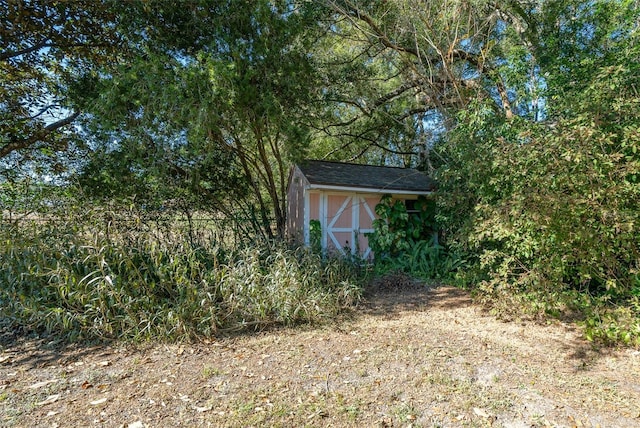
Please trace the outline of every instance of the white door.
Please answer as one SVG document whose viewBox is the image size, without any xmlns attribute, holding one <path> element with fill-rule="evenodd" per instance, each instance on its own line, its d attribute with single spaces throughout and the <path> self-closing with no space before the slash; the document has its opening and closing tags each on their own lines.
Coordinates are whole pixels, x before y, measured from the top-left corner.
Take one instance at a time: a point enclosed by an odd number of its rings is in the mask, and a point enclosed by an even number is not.
<svg viewBox="0 0 640 428">
<path fill-rule="evenodd" d="M 323 247 L 331 253 L 337 251 L 346 255 L 348 251 L 352 254 L 357 254 L 366 259 L 372 255 L 368 243 L 368 238 L 364 235 L 373 231 L 372 223 L 375 218 L 375 206 L 379 201 L 379 197 L 359 194 L 336 193 L 324 195 L 321 209 L 325 214 L 322 226 L 323 234 Z"/>
</svg>

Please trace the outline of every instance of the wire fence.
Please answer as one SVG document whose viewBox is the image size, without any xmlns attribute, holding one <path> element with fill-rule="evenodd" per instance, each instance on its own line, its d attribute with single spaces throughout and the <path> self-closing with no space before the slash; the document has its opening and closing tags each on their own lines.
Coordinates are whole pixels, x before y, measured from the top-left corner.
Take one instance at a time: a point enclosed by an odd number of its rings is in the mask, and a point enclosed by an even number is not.
<svg viewBox="0 0 640 428">
<path fill-rule="evenodd" d="M 24 232 L 30 229 L 50 229 L 59 232 L 66 230 L 70 233 L 81 235 L 100 235 L 108 237 L 117 237 L 125 234 L 130 237 L 141 236 L 150 236 L 161 242 L 175 242 L 181 240 L 188 241 L 193 245 L 211 244 L 213 242 L 235 245 L 251 240 L 270 235 L 264 231 L 269 227 L 272 234 L 276 229 L 276 221 L 270 218 L 266 225 L 255 217 L 243 216 L 202 215 L 190 216 L 174 214 L 170 215 L 138 215 L 126 212 L 97 211 L 99 212 L 71 213 L 34 213 L 24 214 L 3 212 L 0 218 L 0 227 L 11 228 Z"/>
</svg>

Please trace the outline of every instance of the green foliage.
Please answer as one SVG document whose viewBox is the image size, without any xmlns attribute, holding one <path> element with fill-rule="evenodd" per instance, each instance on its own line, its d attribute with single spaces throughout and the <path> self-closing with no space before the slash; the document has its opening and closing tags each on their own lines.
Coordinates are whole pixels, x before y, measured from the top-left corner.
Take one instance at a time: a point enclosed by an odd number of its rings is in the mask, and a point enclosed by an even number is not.
<svg viewBox="0 0 640 428">
<path fill-rule="evenodd" d="M 320 254 L 322 251 L 322 233 L 321 224 L 319 220 L 310 220 L 309 225 L 310 240 L 310 244 L 311 250 L 315 253 Z"/>
<path fill-rule="evenodd" d="M 588 307 L 586 319 L 583 324 L 585 328 L 585 337 L 591 341 L 598 341 L 610 344 L 619 344 L 640 347 L 640 308 L 637 296 L 627 305 L 614 308 L 595 305 Z"/>
<path fill-rule="evenodd" d="M 0 19 L 4 24 L 0 30 L 0 134 L 0 159 L 25 162 L 32 159 L 38 160 L 35 167 L 42 167 L 44 163 L 53 163 L 56 169 L 65 169 L 56 152 L 70 151 L 78 140 L 74 138 L 76 132 L 70 125 L 80 113 L 79 106 L 83 99 L 92 98 L 95 94 L 86 87 L 79 91 L 83 81 L 101 65 L 122 55 L 125 49 L 116 30 L 117 20 L 110 7 L 111 1 L 100 2 L 81 0 L 70 2 L 53 2 L 45 0 L 23 1 L 13 1 L 1 0 L 0 5 Z"/>
<path fill-rule="evenodd" d="M 374 232 L 368 235 L 369 244 L 374 254 L 375 269 L 377 274 L 383 274 L 390 271 L 402 271 L 419 278 L 429 279 L 446 277 L 458 267 L 458 262 L 437 243 L 434 215 L 435 202 L 421 196 L 415 203 L 415 211 L 409 213 L 405 204 L 402 200 L 393 200 L 391 195 L 384 195 L 375 210 L 379 218 L 373 222 Z"/>
<path fill-rule="evenodd" d="M 0 178 L 0 220 L 10 222 L 17 222 L 22 219 L 27 218 L 33 213 L 38 212 L 42 214 L 55 210 L 64 204 L 72 198 L 70 190 L 62 187 L 43 183 L 31 178 L 16 179 L 11 176 L 6 179 Z"/>
<path fill-rule="evenodd" d="M 190 221 L 196 209 L 227 215 L 241 210 L 254 228 L 269 236 L 284 235 L 286 181 L 288 165 L 308 155 L 383 164 L 415 165 L 418 154 L 439 182 L 438 208 L 422 200 L 416 215 L 388 199 L 378 208 L 380 217 L 370 238 L 378 270 L 401 269 L 418 276 L 442 277 L 455 270 L 459 281 L 499 308 L 552 316 L 579 315 L 590 339 L 638 343 L 640 126 L 638 2 L 626 0 L 546 0 L 536 3 L 479 0 L 446 2 L 370 1 L 247 1 L 61 2 L 0 2 L 0 15 L 7 24 L 0 29 L 0 158 L 4 170 L 1 185 L 3 310 L 23 325 L 97 336 L 121 334 L 146 337 L 164 331 L 173 337 L 197 335 L 250 322 L 257 325 L 316 317 L 315 306 L 272 300 L 262 290 L 279 293 L 275 283 L 289 284 L 280 290 L 298 303 L 305 293 L 321 306 L 333 299 L 318 287 L 269 269 L 287 265 L 307 282 L 306 268 L 342 282 L 342 266 L 328 272 L 312 256 L 272 247 L 247 249 L 239 262 L 221 243 L 202 242 Z M 77 168 L 85 198 L 106 203 L 101 213 L 90 208 L 56 219 L 71 190 L 43 184 L 34 178 L 49 174 L 58 185 L 62 173 Z M 190 226 L 183 240 L 157 238 L 178 214 L 186 216 Z M 136 225 L 156 224 L 157 228 L 121 229 L 116 217 L 129 206 L 138 206 Z M 436 219 L 441 227 L 447 250 L 430 241 Z M 311 244 L 318 248 L 321 231 L 312 223 Z"/>
<path fill-rule="evenodd" d="M 514 124 L 504 126 L 504 136 L 489 143 L 479 141 L 469 152 L 484 148 L 484 156 L 480 158 L 466 154 L 440 170 L 441 195 L 440 218 L 450 231 L 448 244 L 464 253 L 472 269 L 465 273 L 470 281 L 478 281 L 478 290 L 499 300 L 507 293 L 533 293 L 539 300 L 552 302 L 554 293 L 573 290 L 594 297 L 588 305 L 629 305 L 640 259 L 637 230 L 640 196 L 635 176 L 640 172 L 638 158 L 633 152 L 638 139 L 626 137 L 628 130 L 615 134 L 575 121 L 559 122 L 553 130 L 521 125 L 519 139 L 529 140 L 522 145 L 508 134 L 516 128 Z M 455 140 L 456 147 L 447 146 L 453 151 L 469 149 L 462 140 Z M 469 133 L 460 126 L 461 138 L 467 141 Z"/>
<path fill-rule="evenodd" d="M 195 242 L 174 224 L 168 229 L 156 227 L 130 212 L 111 213 L 85 207 L 82 213 L 67 209 L 65 217 L 25 220 L 12 224 L 0 223 L 0 315 L 15 327 L 67 336 L 72 339 L 103 338 L 174 340 L 211 336 L 224 331 L 319 322 L 335 315 L 359 300 L 361 290 L 355 273 L 340 260 L 324 259 L 306 250 L 292 250 L 282 245 L 256 242 L 243 248 L 233 248 L 205 233 L 197 233 L 202 238 Z"/>
<path fill-rule="evenodd" d="M 165 0 L 146 3 L 126 3 L 123 7 L 122 32 L 138 55 L 135 59 L 108 69 L 96 84 L 101 100 L 90 105 L 92 137 L 100 147 L 95 157 L 101 158 L 84 169 L 91 176 L 95 164 L 104 166 L 102 174 L 109 176 L 113 168 L 107 167 L 123 159 L 128 160 L 126 178 L 136 175 L 157 178 L 160 183 L 184 180 L 178 187 L 184 189 L 198 176 L 208 183 L 217 194 L 233 193 L 236 198 L 215 198 L 216 205 L 226 212 L 240 209 L 256 214 L 265 237 L 283 236 L 286 216 L 285 194 L 290 160 L 302 158 L 309 144 L 308 119 L 316 109 L 314 102 L 321 88 L 309 46 L 322 35 L 317 25 L 317 7 L 308 2 L 268 1 L 191 2 L 187 5 Z M 215 170 L 216 179 L 204 180 Z M 113 151 L 114 156 L 101 156 Z M 275 218 L 276 231 L 271 230 Z"/>
<path fill-rule="evenodd" d="M 568 316 L 584 319 L 588 337 L 609 342 L 638 343 L 637 276 L 640 265 L 640 245 L 638 241 L 640 190 L 638 183 L 640 168 L 638 128 L 640 105 L 637 94 L 638 58 L 637 32 L 628 32 L 624 22 L 608 22 L 608 30 L 556 41 L 562 53 L 556 62 L 549 64 L 548 111 L 555 121 L 547 123 L 532 123 L 519 118 L 509 121 L 495 114 L 489 103 L 480 101 L 473 108 L 459 114 L 457 127 L 437 149 L 441 160 L 445 160 L 437 175 L 440 186 L 439 220 L 444 226 L 448 244 L 465 257 L 469 267 L 462 279 L 498 309 L 513 313 L 517 308 L 537 315 Z M 563 31 L 584 31 L 600 15 L 587 13 L 562 27 Z M 612 7 L 611 2 L 597 2 L 600 6 Z"/>
<path fill-rule="evenodd" d="M 354 271 L 342 259 L 328 259 L 324 262 L 321 255 L 302 248 L 290 250 L 278 245 L 266 245 L 262 247 L 250 247 L 241 251 L 234 262 L 221 269 L 219 291 L 229 316 L 241 326 L 247 325 L 292 324 L 302 322 L 312 322 L 333 317 L 343 308 L 351 306 L 359 300 L 361 290 L 355 283 Z"/>
<path fill-rule="evenodd" d="M 421 196 L 416 202 L 415 207 L 416 212 L 409 213 L 403 200 L 395 200 L 388 194 L 382 197 L 380 202 L 375 208 L 378 219 L 374 220 L 373 225 L 375 232 L 369 236 L 369 241 L 372 251 L 376 254 L 376 258 L 395 257 L 411 248 L 416 242 L 431 239 L 434 232 L 433 215 L 432 208 L 434 203 Z"/>
<path fill-rule="evenodd" d="M 112 203 L 127 203 L 133 199 L 138 206 L 144 206 L 146 210 L 162 210 L 166 213 L 177 212 L 190 214 L 196 211 L 216 213 L 229 211 L 229 205 L 233 202 L 247 197 L 248 187 L 239 166 L 231 154 L 212 149 L 203 152 L 203 147 L 183 141 L 168 142 L 159 136 L 152 142 L 142 137 L 131 137 L 120 141 L 117 149 L 107 150 L 103 148 L 94 150 L 77 179 L 84 195 L 96 201 L 108 201 Z"/>
</svg>

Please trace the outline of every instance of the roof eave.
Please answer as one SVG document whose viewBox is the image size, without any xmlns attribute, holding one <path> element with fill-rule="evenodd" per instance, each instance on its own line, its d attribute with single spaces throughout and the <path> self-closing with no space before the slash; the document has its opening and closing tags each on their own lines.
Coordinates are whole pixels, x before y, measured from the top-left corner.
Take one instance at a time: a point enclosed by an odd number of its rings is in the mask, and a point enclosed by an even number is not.
<svg viewBox="0 0 640 428">
<path fill-rule="evenodd" d="M 434 192 L 431 190 L 414 190 L 400 189 L 378 188 L 373 188 L 348 186 L 317 184 L 310 184 L 306 186 L 307 190 L 330 190 L 352 192 L 361 193 L 384 194 L 416 195 L 429 195 Z"/>
</svg>

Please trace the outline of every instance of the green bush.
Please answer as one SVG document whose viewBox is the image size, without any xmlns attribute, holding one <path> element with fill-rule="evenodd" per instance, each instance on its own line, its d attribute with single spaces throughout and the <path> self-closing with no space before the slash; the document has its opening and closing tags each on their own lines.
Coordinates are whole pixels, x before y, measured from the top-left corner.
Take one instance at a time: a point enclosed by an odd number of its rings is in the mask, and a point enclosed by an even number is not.
<svg viewBox="0 0 640 428">
<path fill-rule="evenodd" d="M 354 304 L 360 299 L 361 289 L 357 284 L 355 276 L 345 260 L 334 258 L 324 259 L 318 254 L 303 248 L 291 249 L 278 245 L 251 246 L 241 251 L 237 259 L 219 269 L 218 289 L 226 315 L 238 325 L 294 324 L 300 322 L 313 322 L 336 315 L 344 308 Z"/>
<path fill-rule="evenodd" d="M 357 302 L 360 297 L 359 278 L 338 259 L 324 259 L 308 251 L 290 249 L 281 244 L 256 243 L 241 249 L 225 248 L 224 243 L 204 240 L 195 247 L 186 231 L 175 230 L 165 231 L 148 227 L 140 217 L 110 224 L 107 234 L 104 217 L 112 218 L 111 214 L 95 210 L 78 216 L 68 213 L 66 219 L 25 221 L 16 224 L 2 223 L 0 229 L 0 315 L 14 326 L 35 331 L 44 331 L 73 338 L 107 338 L 171 340 L 211 336 L 226 330 L 320 322 Z"/>
<path fill-rule="evenodd" d="M 375 209 L 379 217 L 373 222 L 374 232 L 368 235 L 370 246 L 375 256 L 375 273 L 380 276 L 389 272 L 400 271 L 421 279 L 441 279 L 449 276 L 461 265 L 460 260 L 440 246 L 437 241 L 436 229 L 434 213 L 435 203 L 421 196 L 416 202 L 416 212 L 408 212 L 405 203 L 400 200 L 393 200 L 391 195 L 384 195 Z"/>
<path fill-rule="evenodd" d="M 439 216 L 448 237 L 447 244 L 465 256 L 468 269 L 461 273 L 464 279 L 482 298 L 505 311 L 523 311 L 549 316 L 576 316 L 586 325 L 587 337 L 611 342 L 640 343 L 638 324 L 637 288 L 640 263 L 640 246 L 638 226 L 640 222 L 640 104 L 636 96 L 629 96 L 629 86 L 636 76 L 634 65 L 627 67 L 608 67 L 601 70 L 595 81 L 585 88 L 571 117 L 559 119 L 552 125 L 531 123 L 518 119 L 505 121 L 494 116 L 490 109 L 479 106 L 460 116 L 460 123 L 447 142 L 439 147 L 440 155 L 448 161 L 439 170 L 440 197 Z M 593 122 L 593 113 L 604 105 L 608 106 L 597 122 Z"/>
</svg>

